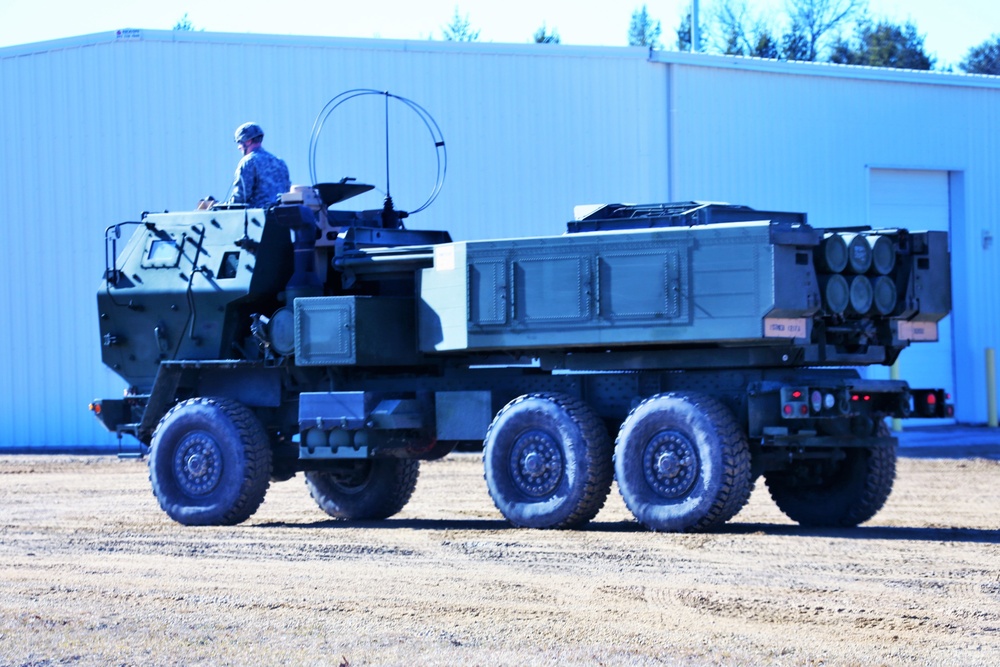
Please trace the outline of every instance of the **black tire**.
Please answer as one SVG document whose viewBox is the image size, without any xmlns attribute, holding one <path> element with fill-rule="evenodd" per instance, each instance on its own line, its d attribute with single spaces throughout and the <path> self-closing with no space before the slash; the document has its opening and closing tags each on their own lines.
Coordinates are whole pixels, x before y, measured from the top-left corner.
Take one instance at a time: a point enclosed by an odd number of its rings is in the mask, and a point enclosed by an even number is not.
<svg viewBox="0 0 1000 667">
<path fill-rule="evenodd" d="M 650 397 L 638 405 L 623 423 L 616 440 L 614 462 L 616 479 L 625 504 L 641 524 L 654 531 L 704 531 L 723 524 L 737 514 L 748 501 L 753 486 L 748 441 L 730 409 L 711 397 L 693 394 L 668 393 Z"/>
<path fill-rule="evenodd" d="M 484 443 L 484 470 L 489 492 L 497 508 L 510 523 L 519 527 L 565 529 L 581 527 L 594 518 L 603 506 L 610 491 L 613 475 L 611 462 L 612 448 L 605 426 L 593 410 L 577 399 L 563 394 L 538 393 L 520 396 L 509 403 L 495 417 L 487 432 Z"/>
<path fill-rule="evenodd" d="M 178 403 L 162 417 L 152 437 L 149 465 L 151 485 L 161 507 L 172 519 L 184 525 L 234 525 L 246 520 L 257 510 L 263 501 L 270 481 L 272 457 L 268 436 L 260 422 L 248 408 L 233 400 L 212 398 L 195 398 Z"/>
<path fill-rule="evenodd" d="M 890 494 L 894 482 L 897 456 L 895 441 L 879 443 L 872 447 L 846 448 L 844 459 L 834 464 L 827 464 L 822 468 L 808 468 L 805 463 L 799 468 L 765 473 L 765 482 L 772 498 L 781 511 L 788 517 L 803 526 L 814 527 L 854 527 L 872 518 L 883 506 Z M 890 437 L 889 429 L 883 420 L 878 420 L 874 430 L 875 437 L 885 439 Z"/>
<path fill-rule="evenodd" d="M 415 489 L 419 473 L 419 461 L 413 459 L 377 458 L 364 460 L 339 462 L 335 468 L 319 471 L 309 471 L 305 473 L 306 483 L 312 497 L 320 508 L 330 516 L 340 520 L 378 520 L 385 519 L 401 511 L 410 499 Z"/>
</svg>

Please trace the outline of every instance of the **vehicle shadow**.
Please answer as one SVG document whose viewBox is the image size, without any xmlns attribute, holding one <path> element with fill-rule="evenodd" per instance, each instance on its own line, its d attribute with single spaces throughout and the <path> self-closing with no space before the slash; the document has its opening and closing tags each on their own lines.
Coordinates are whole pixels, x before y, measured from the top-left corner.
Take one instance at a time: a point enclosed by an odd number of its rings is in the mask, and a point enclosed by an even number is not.
<svg viewBox="0 0 1000 667">
<path fill-rule="evenodd" d="M 717 533 L 742 534 L 759 534 L 781 536 L 825 537 L 838 539 L 921 541 L 966 543 L 1000 544 L 1000 530 L 956 527 L 861 526 L 850 528 L 818 528 L 781 524 L 742 523 L 724 525 Z"/>
<path fill-rule="evenodd" d="M 335 529 L 411 530 L 429 530 L 446 531 L 450 530 L 487 531 L 494 532 L 500 530 L 513 528 L 509 523 L 501 519 L 395 519 L 391 518 L 383 520 L 338 520 L 330 519 L 304 523 L 272 522 L 254 524 L 256 528 L 320 529 L 324 528 Z"/>
<path fill-rule="evenodd" d="M 887 540 L 995 544 L 1000 544 L 1000 530 L 953 527 L 946 528 L 881 526 L 861 526 L 853 528 L 813 528 L 787 524 L 741 523 L 728 523 L 704 535 L 726 535 L 812 537 L 852 540 Z M 271 522 L 256 524 L 257 528 L 342 529 L 448 531 L 458 530 L 492 532 L 511 530 L 531 530 L 515 528 L 503 519 L 391 519 L 376 521 L 342 521 L 330 519 L 306 523 Z M 605 533 L 650 532 L 635 521 L 592 521 L 582 528 L 572 532 Z M 663 533 L 664 538 L 676 533 Z M 695 533 L 680 533 L 679 535 L 689 535 Z"/>
</svg>

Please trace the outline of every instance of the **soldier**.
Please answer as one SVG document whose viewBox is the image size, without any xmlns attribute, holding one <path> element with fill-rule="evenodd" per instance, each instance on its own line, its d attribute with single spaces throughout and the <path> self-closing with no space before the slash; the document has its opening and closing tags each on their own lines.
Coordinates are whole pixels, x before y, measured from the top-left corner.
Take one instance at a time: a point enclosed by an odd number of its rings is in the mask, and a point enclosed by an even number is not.
<svg viewBox="0 0 1000 667">
<path fill-rule="evenodd" d="M 261 145 L 264 133 L 261 127 L 255 123 L 250 122 L 240 125 L 235 132 L 235 140 L 244 157 L 240 161 L 236 169 L 234 182 L 232 188 L 233 193 L 229 203 L 238 204 L 245 204 L 249 207 L 265 207 L 274 203 L 278 195 L 290 189 L 289 171 L 284 161 L 263 149 Z"/>
</svg>

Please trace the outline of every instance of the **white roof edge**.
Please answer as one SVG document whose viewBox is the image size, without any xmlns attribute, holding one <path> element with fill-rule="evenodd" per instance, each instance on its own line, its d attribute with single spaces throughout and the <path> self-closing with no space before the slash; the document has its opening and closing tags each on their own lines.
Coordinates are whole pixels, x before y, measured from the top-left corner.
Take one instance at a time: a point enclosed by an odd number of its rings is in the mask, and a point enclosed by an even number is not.
<svg viewBox="0 0 1000 667">
<path fill-rule="evenodd" d="M 671 65 L 727 69 L 807 76 L 816 76 L 889 82 L 988 88 L 1000 88 L 1000 76 L 946 72 L 872 67 L 820 62 L 788 61 L 740 56 L 734 56 L 668 51 L 653 51 L 650 55 L 651 61 Z"/>
<path fill-rule="evenodd" d="M 569 57 L 611 58 L 649 60 L 650 50 L 643 47 L 587 46 L 524 43 L 472 42 L 453 42 L 438 40 L 414 40 L 250 33 L 235 33 L 124 28 L 118 30 L 5 47 L 0 47 L 0 59 L 66 49 L 120 42 L 187 42 L 300 46 L 321 46 L 376 50 L 423 52 L 455 52 L 488 53 L 502 55 L 555 55 Z"/>
<path fill-rule="evenodd" d="M 213 32 L 123 28 L 118 30 L 0 48 L 0 59 L 117 42 L 189 42 L 302 46 L 320 46 L 391 51 L 487 53 L 501 55 L 542 55 L 590 58 L 613 58 L 643 60 L 658 64 L 740 70 L 804 76 L 816 76 L 874 81 L 1000 89 L 1000 76 L 870 67 L 801 61 L 785 61 L 750 57 L 654 50 L 642 47 L 587 46 L 524 43 L 454 42 L 431 40 L 397 40 L 393 39 Z"/>
</svg>

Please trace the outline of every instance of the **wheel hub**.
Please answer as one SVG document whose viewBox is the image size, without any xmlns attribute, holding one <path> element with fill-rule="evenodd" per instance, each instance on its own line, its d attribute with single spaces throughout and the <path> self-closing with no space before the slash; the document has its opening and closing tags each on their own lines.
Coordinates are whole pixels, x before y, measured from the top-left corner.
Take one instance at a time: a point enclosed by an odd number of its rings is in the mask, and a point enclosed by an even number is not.
<svg viewBox="0 0 1000 667">
<path fill-rule="evenodd" d="M 373 477 L 374 465 L 371 459 L 359 462 L 352 462 L 344 467 L 331 472 L 331 480 L 335 488 L 342 493 L 350 495 L 358 494 L 364 491 Z"/>
<path fill-rule="evenodd" d="M 662 452 L 657 461 L 657 472 L 660 477 L 675 478 L 682 472 L 683 467 L 681 462 L 678 458 L 676 453 L 672 451 Z"/>
<path fill-rule="evenodd" d="M 532 451 L 524 458 L 524 468 L 526 473 L 531 477 L 535 478 L 543 474 L 545 470 L 546 464 L 542 457 L 538 452 Z"/>
<path fill-rule="evenodd" d="M 209 434 L 202 432 L 188 434 L 179 444 L 174 457 L 174 469 L 178 485 L 185 494 L 192 496 L 206 495 L 214 490 L 220 481 L 222 473 L 222 454 L 218 442 Z"/>
<path fill-rule="evenodd" d="M 557 441 L 544 431 L 532 430 L 521 435 L 516 441 L 512 449 L 509 461 L 512 480 L 518 489 L 527 495 L 535 497 L 544 497 L 554 492 L 562 478 L 563 464 L 562 449 Z"/>
<path fill-rule="evenodd" d="M 194 477 L 201 477 L 205 475 L 209 467 L 209 460 L 201 453 L 195 453 L 189 457 L 185 464 L 189 474 Z"/>
<path fill-rule="evenodd" d="M 666 431 L 658 434 L 651 439 L 645 449 L 643 459 L 643 469 L 646 480 L 652 489 L 665 498 L 673 499 L 682 498 L 690 492 L 698 476 L 699 462 L 697 451 L 688 438 L 681 433 Z"/>
</svg>

